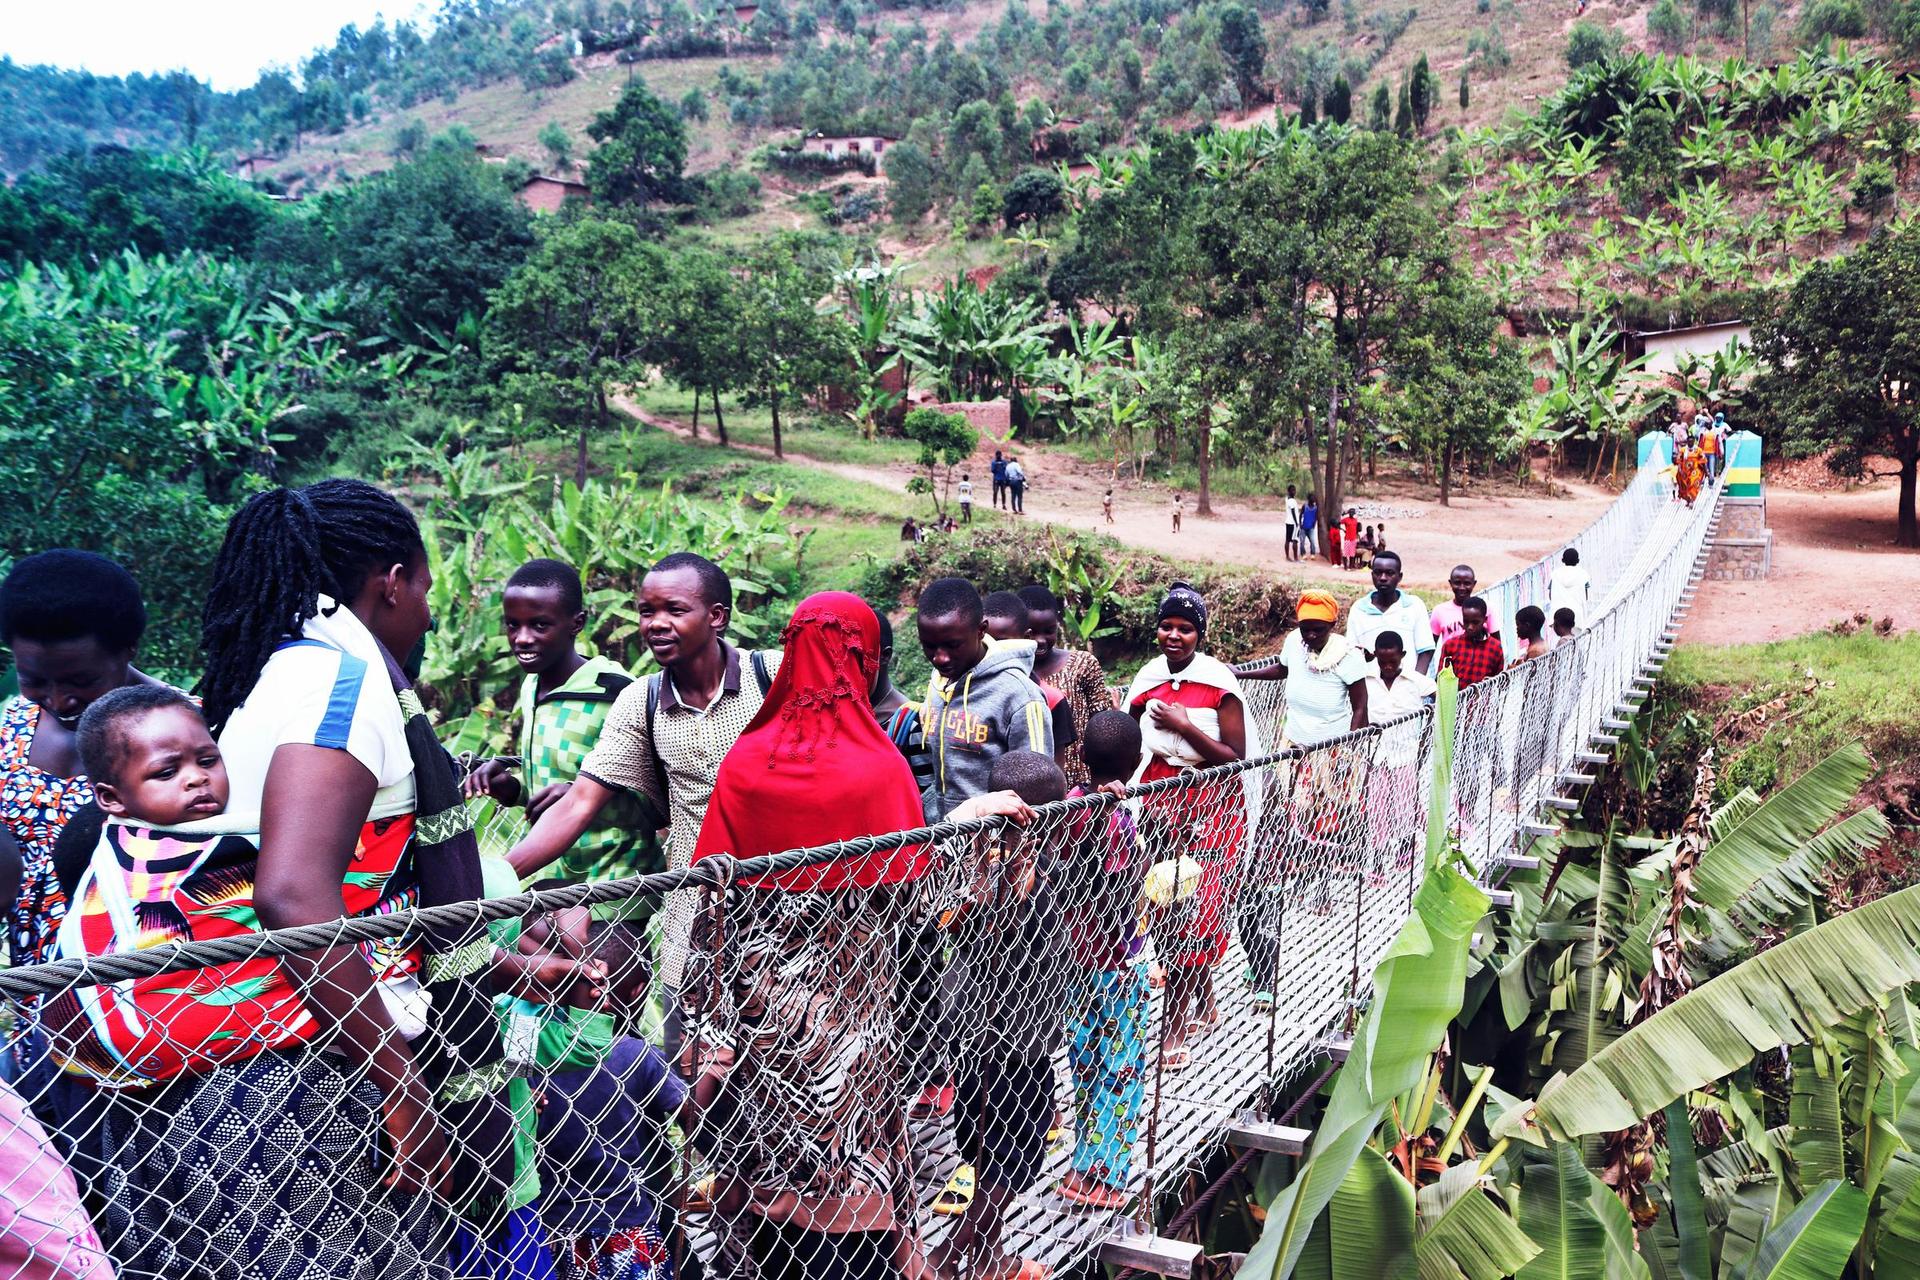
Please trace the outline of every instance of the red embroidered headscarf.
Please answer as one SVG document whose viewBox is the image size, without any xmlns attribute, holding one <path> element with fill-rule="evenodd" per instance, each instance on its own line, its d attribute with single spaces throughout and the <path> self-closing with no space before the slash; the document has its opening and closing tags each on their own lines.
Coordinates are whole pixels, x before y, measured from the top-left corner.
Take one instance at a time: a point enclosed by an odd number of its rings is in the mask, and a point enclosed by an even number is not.
<svg viewBox="0 0 1920 1280">
<path fill-rule="evenodd" d="M 871 679 L 880 658 L 879 621 L 867 602 L 848 592 L 822 592 L 803 600 L 783 633 L 784 655 L 763 705 L 722 762 L 692 860 L 724 852 L 742 858 L 923 826 L 920 797 L 909 765 L 875 719 L 870 702 Z M 801 890 L 865 887 L 912 880 L 928 871 L 932 859 L 926 848 L 910 846 L 745 881 L 756 886 Z"/>
</svg>

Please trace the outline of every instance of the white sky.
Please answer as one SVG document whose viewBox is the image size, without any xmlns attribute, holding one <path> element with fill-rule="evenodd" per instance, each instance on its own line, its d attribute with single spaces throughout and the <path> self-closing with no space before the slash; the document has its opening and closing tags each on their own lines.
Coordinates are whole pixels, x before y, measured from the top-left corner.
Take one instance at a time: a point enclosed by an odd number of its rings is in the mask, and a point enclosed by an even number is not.
<svg viewBox="0 0 1920 1280">
<path fill-rule="evenodd" d="M 109 75 L 186 69 L 223 91 L 251 86 L 261 68 L 275 64 L 293 66 L 321 44 L 330 45 L 340 28 L 350 21 L 365 29 L 377 14 L 385 13 L 389 20 L 422 16 L 438 8 L 413 0 L 185 0 L 0 0 L 0 53 L 23 65 L 45 64 Z"/>
</svg>

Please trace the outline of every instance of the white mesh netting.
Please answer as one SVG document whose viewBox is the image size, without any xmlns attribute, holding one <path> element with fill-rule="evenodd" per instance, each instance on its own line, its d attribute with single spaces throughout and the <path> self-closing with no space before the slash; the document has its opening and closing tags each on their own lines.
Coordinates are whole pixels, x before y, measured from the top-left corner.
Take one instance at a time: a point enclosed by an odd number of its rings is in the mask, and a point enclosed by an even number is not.
<svg viewBox="0 0 1920 1280">
<path fill-rule="evenodd" d="M 0 1279 L 55 1274 L 296 1280 L 342 1277 L 891 1276 L 908 1250 L 930 1253 L 959 1274 L 1000 1274 L 1011 1256 L 1063 1269 L 1089 1257 L 1120 1219 L 1146 1220 L 1246 1108 L 1263 1114 L 1352 1027 L 1374 963 L 1405 917 L 1421 864 L 1434 719 L 1426 710 L 1313 747 L 1041 807 L 1024 830 L 983 819 L 864 843 L 934 843 L 935 869 L 912 884 L 820 894 L 749 887 L 766 859 L 458 906 L 180 946 L 169 940 L 169 894 L 217 910 L 228 885 L 190 844 L 133 850 L 176 881 L 135 884 L 109 907 L 113 953 L 0 973 L 9 1008 L 9 1090 L 0 1097 Z M 1575 541 L 1595 577 L 1593 622 L 1570 642 L 1464 691 L 1459 703 L 1449 823 L 1490 882 L 1504 877 L 1632 693 L 1699 567 L 1714 503 L 1684 508 L 1648 473 Z M 391 1106 L 379 1062 L 308 1004 L 338 957 L 356 952 L 388 976 L 409 970 L 409 940 L 429 923 L 464 923 L 495 958 L 476 977 L 494 1003 L 505 1059 L 477 1075 L 438 1080 L 425 1107 Z M 678 993 L 651 981 L 668 895 L 689 901 L 691 954 Z M 1503 636 L 1520 606 L 1546 600 L 1547 560 L 1484 591 Z M 1249 679 L 1245 695 L 1264 741 L 1280 741 L 1286 683 Z M 378 992 L 403 1029 L 414 1013 L 399 981 Z M 496 853 L 512 840 L 514 818 L 494 816 L 482 837 Z M 780 855 L 784 867 L 847 852 L 842 848 Z"/>
</svg>

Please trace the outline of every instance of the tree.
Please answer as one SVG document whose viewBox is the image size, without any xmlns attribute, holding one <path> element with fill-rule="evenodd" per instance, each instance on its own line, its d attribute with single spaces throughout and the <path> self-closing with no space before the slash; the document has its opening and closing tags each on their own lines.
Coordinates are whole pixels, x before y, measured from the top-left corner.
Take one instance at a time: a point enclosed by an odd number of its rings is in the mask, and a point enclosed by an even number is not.
<svg viewBox="0 0 1920 1280">
<path fill-rule="evenodd" d="M 1422 52 L 1411 73 L 1408 87 L 1414 128 L 1423 132 L 1437 96 L 1437 82 L 1430 67 L 1426 54 Z"/>
<path fill-rule="evenodd" d="M 921 444 L 919 464 L 927 468 L 927 476 L 915 478 L 912 489 L 929 493 L 933 498 L 936 515 L 944 514 L 946 497 L 951 492 L 952 468 L 969 459 L 979 442 L 979 433 L 963 414 L 945 413 L 923 407 L 906 413 L 902 428 L 905 435 Z"/>
<path fill-rule="evenodd" d="M 668 259 L 666 279 L 655 300 L 661 325 L 654 347 L 662 372 L 676 384 L 694 393 L 693 431 L 698 436 L 700 398 L 704 392 L 711 400 L 720 444 L 729 444 L 721 397 L 742 387 L 746 374 L 746 353 L 739 342 L 744 322 L 742 294 L 731 272 L 729 260 L 706 247 L 688 246 Z"/>
<path fill-rule="evenodd" d="M 1647 30 L 1657 47 L 1667 52 L 1677 53 L 1683 50 L 1691 39 L 1691 22 L 1675 0 L 1658 0 L 1647 15 Z M 1839 0 L 1845 4 L 1851 0 Z"/>
<path fill-rule="evenodd" d="M 1828 465 L 1841 475 L 1867 475 L 1870 455 L 1888 455 L 1896 461 L 1899 480 L 1896 545 L 1920 548 L 1920 519 L 1916 519 L 1916 484 L 1920 479 L 1920 331 L 1913 323 L 1920 310 L 1920 229 L 1909 226 L 1896 231 L 1883 229 L 1847 258 L 1814 263 L 1796 283 L 1780 308 L 1756 326 L 1754 340 L 1763 368 L 1750 393 L 1750 403 L 1789 452 L 1806 454 L 1832 449 Z"/>
<path fill-rule="evenodd" d="M 1002 197 L 1002 214 L 1004 226 L 1010 231 L 1025 223 L 1045 224 L 1059 217 L 1065 210 L 1065 191 L 1059 175 L 1051 169 L 1027 169 L 1019 173 L 1008 184 Z"/>
<path fill-rule="evenodd" d="M 1411 136 L 1414 131 L 1414 116 L 1411 102 L 1410 87 L 1407 79 L 1402 79 L 1399 86 L 1393 126 L 1395 132 L 1404 138 Z"/>
<path fill-rule="evenodd" d="M 1351 88 L 1345 75 L 1341 74 L 1336 76 L 1325 98 L 1323 106 L 1325 117 L 1335 123 L 1345 125 L 1351 116 L 1352 100 Z"/>
<path fill-rule="evenodd" d="M 532 219 L 496 170 L 467 152 L 441 149 L 322 198 L 314 217 L 291 222 L 263 251 L 263 257 L 292 282 L 312 291 L 346 280 L 357 325 L 371 335 L 387 331 L 411 341 L 423 333 L 451 333 L 466 315 L 479 316 L 487 307 L 487 296 L 526 258 L 534 242 Z"/>
<path fill-rule="evenodd" d="M 1464 66 L 1460 74 L 1458 86 L 1458 103 L 1463 112 L 1469 108 L 1470 100 L 1470 92 L 1469 73 Z"/>
<path fill-rule="evenodd" d="M 1257 13 L 1236 2 L 1224 5 L 1218 12 L 1218 43 L 1232 73 L 1242 100 L 1248 103 L 1264 101 L 1267 95 L 1264 80 L 1267 51 L 1266 39 Z"/>
<path fill-rule="evenodd" d="M 1569 69 L 1576 70 L 1586 66 L 1603 63 L 1618 55 L 1622 46 L 1622 37 L 1618 31 L 1589 19 L 1584 18 L 1575 22 L 1569 33 L 1564 58 Z"/>
<path fill-rule="evenodd" d="M 742 324 L 738 336 L 743 362 L 743 383 L 749 402 L 769 407 L 775 457 L 783 457 L 781 404 L 831 385 L 843 385 L 850 379 L 855 354 L 849 330 L 832 305 L 821 302 L 831 292 L 838 253 L 830 246 L 792 232 L 770 239 L 748 257 L 739 287 L 742 304 Z"/>
<path fill-rule="evenodd" d="M 680 100 L 678 109 L 683 119 L 690 122 L 704 122 L 709 119 L 710 111 L 708 96 L 702 88 L 695 86 L 687 90 Z"/>
<path fill-rule="evenodd" d="M 574 141 L 572 135 L 556 121 L 548 121 L 538 134 L 537 140 L 544 150 L 552 167 L 562 171 L 569 169 L 572 163 Z"/>
<path fill-rule="evenodd" d="M 1375 131 L 1384 131 L 1389 128 L 1391 122 L 1392 102 L 1391 91 L 1387 82 L 1383 79 L 1377 83 L 1371 101 L 1369 116 L 1369 128 Z"/>
<path fill-rule="evenodd" d="M 575 483 L 586 483 L 589 429 L 606 418 L 608 385 L 639 381 L 653 362 L 652 338 L 662 331 L 655 296 L 665 273 L 663 250 L 645 241 L 630 224 L 595 218 L 542 222 L 535 251 L 489 299 L 484 350 L 497 382 L 499 398 L 578 424 Z"/>
<path fill-rule="evenodd" d="M 687 154 L 686 128 L 680 114 L 652 94 L 641 79 L 630 80 L 613 108 L 596 114 L 585 131 L 599 145 L 588 159 L 587 181 L 596 199 L 609 203 L 645 205 L 657 201 L 681 201 L 684 197 L 683 171 Z"/>
<path fill-rule="evenodd" d="M 1303 98 L 1298 115 L 1300 126 L 1312 126 L 1318 122 L 1318 114 L 1313 96 L 1309 93 Z"/>
<path fill-rule="evenodd" d="M 888 184 L 889 209 L 894 220 L 904 226 L 916 225 L 932 207 L 937 178 L 933 162 L 924 148 L 910 141 L 903 141 L 893 145 L 885 152 L 884 169 Z"/>
</svg>

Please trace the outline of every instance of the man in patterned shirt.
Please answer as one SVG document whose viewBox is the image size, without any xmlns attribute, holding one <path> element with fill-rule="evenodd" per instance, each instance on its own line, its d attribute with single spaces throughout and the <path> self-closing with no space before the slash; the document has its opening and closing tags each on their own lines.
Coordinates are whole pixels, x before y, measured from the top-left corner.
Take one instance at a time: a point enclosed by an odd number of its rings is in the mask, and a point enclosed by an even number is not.
<svg viewBox="0 0 1920 1280">
<path fill-rule="evenodd" d="M 523 881 L 563 855 L 581 836 L 604 807 L 623 794 L 638 794 L 668 816 L 668 866 L 676 870 L 688 866 L 722 760 L 757 712 L 779 663 L 778 652 L 743 653 L 723 639 L 732 607 L 732 586 L 724 571 L 701 556 L 679 551 L 661 560 L 642 580 L 639 602 L 642 635 L 662 671 L 628 686 L 614 703 L 599 738 L 567 794 L 550 807 L 507 857 Z M 674 894 L 666 907 L 659 973 L 667 990 L 678 989 L 691 919 L 691 894 Z"/>
</svg>

